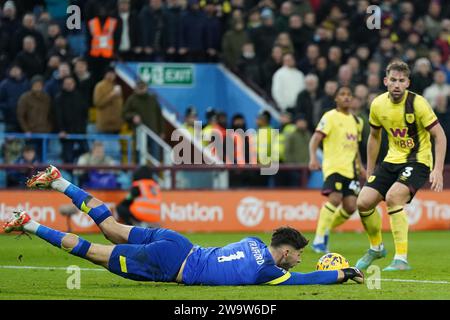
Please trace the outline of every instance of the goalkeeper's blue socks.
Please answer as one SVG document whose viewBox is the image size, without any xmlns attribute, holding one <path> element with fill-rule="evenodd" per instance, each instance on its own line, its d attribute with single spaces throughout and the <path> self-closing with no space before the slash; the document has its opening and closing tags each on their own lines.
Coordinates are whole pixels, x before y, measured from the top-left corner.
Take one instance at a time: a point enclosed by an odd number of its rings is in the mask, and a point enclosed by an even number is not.
<svg viewBox="0 0 450 320">
<path fill-rule="evenodd" d="M 78 239 L 77 244 L 72 248 L 67 248 L 63 246 L 63 238 L 69 234 L 45 226 L 40 224 L 33 220 L 32 220 L 24 225 L 24 230 L 31 233 L 35 234 L 42 239 L 57 247 L 62 249 L 72 254 L 80 257 L 85 258 L 88 251 L 91 245 L 92 244 L 88 241 L 75 235 Z"/>
<path fill-rule="evenodd" d="M 62 192 L 71 199 L 75 206 L 85 213 L 89 215 L 95 222 L 98 225 L 104 221 L 107 218 L 111 216 L 111 213 L 106 205 L 104 204 L 94 208 L 88 207 L 87 204 L 93 197 L 82 189 L 71 183 L 63 178 L 61 178 L 52 182 L 52 188 L 58 191 Z"/>
</svg>

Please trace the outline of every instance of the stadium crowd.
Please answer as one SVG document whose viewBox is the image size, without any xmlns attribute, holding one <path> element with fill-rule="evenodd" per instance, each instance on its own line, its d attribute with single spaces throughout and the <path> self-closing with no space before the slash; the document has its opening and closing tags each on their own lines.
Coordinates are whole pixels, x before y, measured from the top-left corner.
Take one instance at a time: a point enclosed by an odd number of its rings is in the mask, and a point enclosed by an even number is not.
<svg viewBox="0 0 450 320">
<path fill-rule="evenodd" d="M 89 151 L 85 141 L 63 140 L 66 135 L 72 133 L 86 133 L 88 123 L 95 123 L 97 133 L 121 133 L 125 123 L 130 129 L 142 122 L 164 137 L 161 114 L 159 102 L 142 86 L 127 98 L 118 83 L 111 63 L 116 61 L 191 62 L 222 62 L 281 111 L 281 159 L 286 163 L 306 164 L 308 160 L 307 142 L 323 113 L 334 107 L 334 94 L 340 85 L 350 85 L 354 90 L 354 110 L 365 122 L 361 152 L 364 160 L 366 139 L 368 132 L 368 109 L 373 98 L 385 91 L 383 81 L 385 67 L 395 56 L 407 62 L 412 69 L 410 90 L 422 95 L 429 101 L 446 133 L 450 131 L 450 2 L 436 0 L 382 1 L 280 0 L 67 0 L 1 0 L 0 5 L 0 109 L 4 132 L 42 133 L 58 133 L 61 139 L 63 163 L 72 163 Z M 5 163 L 19 163 L 29 160 L 33 147 L 37 157 L 42 152 L 39 142 L 32 138 L 24 149 L 6 141 L 1 149 Z M 245 121 L 240 114 L 230 115 L 225 109 L 220 113 L 210 113 L 207 118 L 223 128 L 245 128 Z M 81 8 L 82 29 L 66 29 L 67 7 L 73 4 Z M 369 29 L 367 7 L 372 4 L 378 5 L 381 10 L 381 29 Z M 256 122 L 261 126 L 268 126 L 271 118 L 262 113 Z M 196 117 L 195 108 L 189 108 L 186 117 Z"/>
</svg>

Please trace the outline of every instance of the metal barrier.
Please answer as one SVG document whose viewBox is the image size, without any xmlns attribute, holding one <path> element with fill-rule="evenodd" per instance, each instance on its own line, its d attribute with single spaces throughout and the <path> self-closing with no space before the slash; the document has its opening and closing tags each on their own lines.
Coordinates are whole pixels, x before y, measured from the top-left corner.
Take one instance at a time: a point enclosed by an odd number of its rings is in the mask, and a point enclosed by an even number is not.
<svg viewBox="0 0 450 320">
<path fill-rule="evenodd" d="M 70 140 L 76 140 L 99 141 L 126 141 L 127 145 L 127 164 L 132 164 L 132 159 L 133 141 L 132 136 L 128 135 L 102 134 L 67 134 L 63 139 Z M 36 139 L 42 139 L 42 163 L 46 163 L 47 161 L 49 141 L 54 140 L 61 141 L 59 134 L 53 133 L 48 134 L 38 133 L 29 134 L 19 133 L 0 133 L 0 139 L 21 139 L 25 140 Z"/>
<path fill-rule="evenodd" d="M 255 171 L 260 170 L 264 167 L 257 165 L 244 165 L 240 166 L 232 165 L 178 165 L 174 166 L 169 166 L 149 167 L 150 170 L 158 174 L 163 171 L 167 171 L 170 172 L 170 180 L 171 178 L 170 189 L 174 190 L 180 189 L 177 185 L 176 177 L 178 172 L 183 171 L 197 172 L 220 171 L 247 171 L 245 170 Z M 59 169 L 69 171 L 77 169 L 78 170 L 100 170 L 123 171 L 131 172 L 137 169 L 139 166 L 132 164 L 127 165 L 105 166 L 80 166 L 72 164 L 63 164 L 58 166 Z M 296 172 L 300 173 L 300 184 L 296 189 L 307 189 L 308 180 L 310 176 L 310 172 L 307 166 L 299 165 L 279 164 L 279 172 Z M 22 164 L 0 164 L 0 171 L 9 170 L 29 170 L 30 174 L 34 173 L 35 171 L 45 169 L 49 164 L 40 164 L 33 166 Z M 445 177 L 450 177 L 450 165 L 444 166 L 444 189 L 450 189 L 450 178 L 445 179 Z M 429 189 L 430 184 L 427 182 L 422 189 Z M 263 189 L 267 187 L 259 187 Z"/>
</svg>

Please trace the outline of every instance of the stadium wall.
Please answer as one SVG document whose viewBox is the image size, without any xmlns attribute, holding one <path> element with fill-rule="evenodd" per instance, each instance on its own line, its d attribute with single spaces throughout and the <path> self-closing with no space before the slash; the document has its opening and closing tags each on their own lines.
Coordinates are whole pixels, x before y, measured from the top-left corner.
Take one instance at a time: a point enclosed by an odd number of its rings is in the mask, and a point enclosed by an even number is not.
<svg viewBox="0 0 450 320">
<path fill-rule="evenodd" d="M 303 231 L 314 231 L 320 208 L 325 199 L 316 191 L 274 191 L 249 190 L 245 191 L 163 191 L 163 202 L 161 210 L 162 226 L 184 232 L 233 232 L 270 231 L 282 225 L 289 225 Z M 94 223 L 87 215 L 80 213 L 68 218 L 60 214 L 61 207 L 72 204 L 64 195 L 55 192 L 41 191 L 0 191 L 0 224 L 9 219 L 12 210 L 20 208 L 28 211 L 34 219 L 41 223 L 60 230 L 78 233 L 100 232 Z M 407 208 L 411 230 L 450 230 L 450 189 L 439 193 L 428 191 L 420 191 L 412 202 Z M 126 193 L 122 191 L 92 191 L 93 196 L 103 200 L 115 213 L 115 205 L 125 197 Z M 364 231 L 358 216 L 354 214 L 350 220 L 337 230 L 341 231 Z M 383 218 L 383 230 L 389 230 L 389 219 L 386 212 L 386 208 L 383 203 L 380 207 Z"/>
</svg>

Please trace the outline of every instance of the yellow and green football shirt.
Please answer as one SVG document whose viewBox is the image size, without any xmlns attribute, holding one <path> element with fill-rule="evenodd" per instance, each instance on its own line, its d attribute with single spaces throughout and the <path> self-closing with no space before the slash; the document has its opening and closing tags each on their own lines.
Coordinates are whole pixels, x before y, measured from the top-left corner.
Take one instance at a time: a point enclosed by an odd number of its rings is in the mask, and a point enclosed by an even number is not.
<svg viewBox="0 0 450 320">
<path fill-rule="evenodd" d="M 396 164 L 410 162 L 419 162 L 426 165 L 431 168 L 433 164 L 432 147 L 429 130 L 438 123 L 437 117 L 425 98 L 416 93 L 413 104 L 414 108 L 413 112 L 406 112 L 405 105 L 409 90 L 406 91 L 402 100 L 396 104 L 390 100 L 387 92 L 376 97 L 371 104 L 369 120 L 370 125 L 375 128 L 382 128 L 387 132 L 389 144 L 388 152 L 383 161 Z"/>
<path fill-rule="evenodd" d="M 315 131 L 324 134 L 323 145 L 323 158 L 322 167 L 324 179 L 334 173 L 337 173 L 350 179 L 355 178 L 355 161 L 358 151 L 358 145 L 361 140 L 361 136 L 363 123 L 361 119 L 357 119 L 352 113 L 346 114 L 336 109 L 334 109 L 325 113 L 322 117 Z"/>
</svg>

